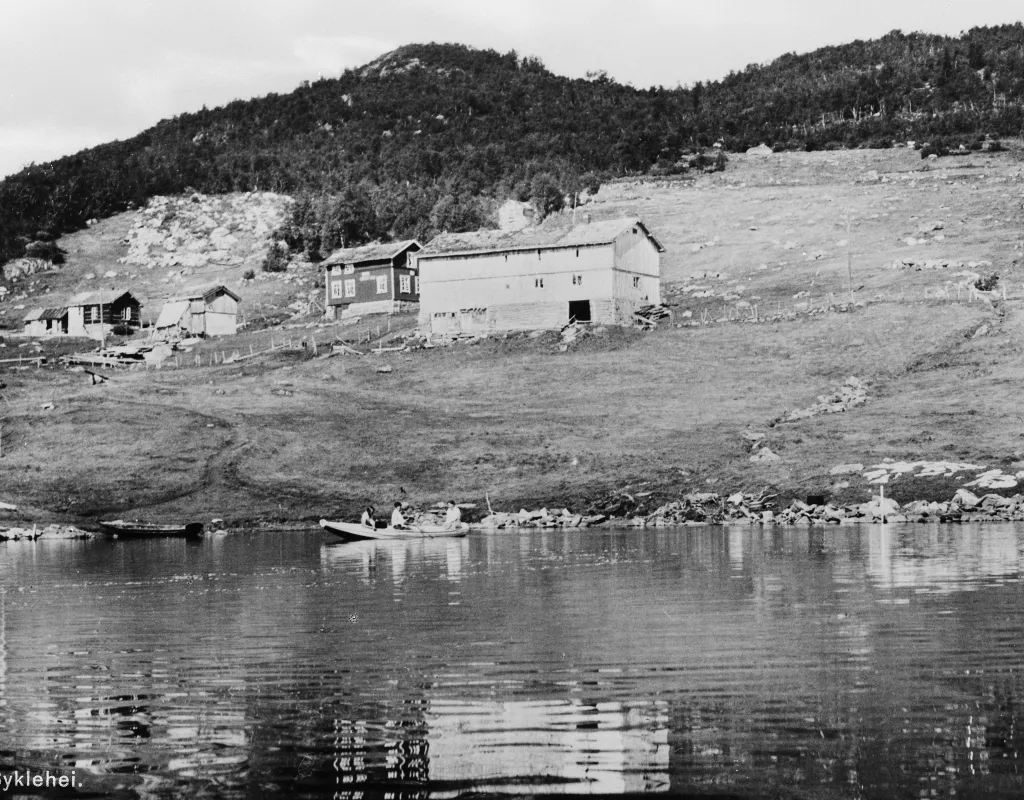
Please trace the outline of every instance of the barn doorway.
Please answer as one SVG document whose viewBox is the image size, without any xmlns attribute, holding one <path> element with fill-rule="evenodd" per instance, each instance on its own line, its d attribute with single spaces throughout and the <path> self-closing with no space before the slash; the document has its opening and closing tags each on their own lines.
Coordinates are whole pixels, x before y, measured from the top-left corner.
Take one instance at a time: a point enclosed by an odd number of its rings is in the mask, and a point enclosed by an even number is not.
<svg viewBox="0 0 1024 800">
<path fill-rule="evenodd" d="M 589 300 L 568 301 L 568 311 L 569 321 L 584 322 L 588 323 L 592 321 L 591 310 L 591 304 Z"/>
</svg>

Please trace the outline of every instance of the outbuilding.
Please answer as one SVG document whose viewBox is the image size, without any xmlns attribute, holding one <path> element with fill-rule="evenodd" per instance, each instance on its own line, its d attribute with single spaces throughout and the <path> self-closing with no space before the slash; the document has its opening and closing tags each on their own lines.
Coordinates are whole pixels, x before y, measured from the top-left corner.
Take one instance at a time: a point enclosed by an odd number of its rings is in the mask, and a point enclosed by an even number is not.
<svg viewBox="0 0 1024 800">
<path fill-rule="evenodd" d="M 660 256 L 664 248 L 639 218 L 622 218 L 591 222 L 587 216 L 577 225 L 552 224 L 515 231 L 489 231 L 438 235 L 415 258 L 419 271 L 420 304 L 419 325 L 428 334 L 483 333 L 495 331 L 559 328 L 572 321 L 605 324 L 632 324 L 638 308 L 660 303 Z"/>
<path fill-rule="evenodd" d="M 180 296 L 166 301 L 155 324 L 158 335 L 205 336 L 234 335 L 238 327 L 237 320 L 240 297 L 222 284 L 188 289 Z"/>
<path fill-rule="evenodd" d="M 36 308 L 24 317 L 24 332 L 28 335 L 36 336 L 68 334 L 68 310 L 65 306 L 60 308 Z"/>
<path fill-rule="evenodd" d="M 111 292 L 91 291 L 79 293 L 70 298 L 67 305 L 67 333 L 74 336 L 87 336 L 101 339 L 106 331 L 115 326 L 126 326 L 137 329 L 141 326 L 141 314 L 142 302 L 130 292 L 116 290 Z"/>
<path fill-rule="evenodd" d="M 396 313 L 419 301 L 418 275 L 412 258 L 423 248 L 415 239 L 383 244 L 379 243 L 337 250 L 321 263 L 325 270 L 325 307 L 327 318 L 373 313 Z"/>
</svg>

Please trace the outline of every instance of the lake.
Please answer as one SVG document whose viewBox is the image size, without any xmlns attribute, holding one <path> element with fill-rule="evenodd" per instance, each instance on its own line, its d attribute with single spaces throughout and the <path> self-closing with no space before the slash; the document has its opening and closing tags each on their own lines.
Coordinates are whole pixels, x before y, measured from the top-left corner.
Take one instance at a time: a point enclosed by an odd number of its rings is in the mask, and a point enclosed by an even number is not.
<svg viewBox="0 0 1024 800">
<path fill-rule="evenodd" d="M 1022 684 L 1024 526 L 745 527 L 473 533 L 465 539 L 343 544 L 317 531 L 210 534 L 200 541 L 107 539 L 0 543 L 0 777 L 15 772 L 74 774 L 78 792 L 108 797 L 452 797 L 468 793 L 685 793 L 740 797 L 1016 797 L 1024 795 L 1024 698 Z"/>
</svg>

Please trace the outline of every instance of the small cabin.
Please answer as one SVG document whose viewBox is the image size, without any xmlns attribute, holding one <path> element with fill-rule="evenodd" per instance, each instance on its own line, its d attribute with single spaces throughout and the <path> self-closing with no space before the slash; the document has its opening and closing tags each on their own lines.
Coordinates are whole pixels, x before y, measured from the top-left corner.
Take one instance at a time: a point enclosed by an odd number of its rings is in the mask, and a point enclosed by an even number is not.
<svg viewBox="0 0 1024 800">
<path fill-rule="evenodd" d="M 359 247 L 337 250 L 321 263 L 325 270 L 325 305 L 327 318 L 375 313 L 397 313 L 419 302 L 419 280 L 413 257 L 423 248 L 415 239 L 384 244 L 376 243 Z"/>
<path fill-rule="evenodd" d="M 74 336 L 87 336 L 93 338 L 101 338 L 114 327 L 125 326 L 137 329 L 141 326 L 141 314 L 142 302 L 129 291 L 89 291 L 77 294 L 69 299 L 67 306 L 67 333 Z"/>
<path fill-rule="evenodd" d="M 238 328 L 237 317 L 240 297 L 222 284 L 188 290 L 181 296 L 166 301 L 155 324 L 158 335 L 182 336 L 186 337 L 234 335 Z"/>
<path fill-rule="evenodd" d="M 68 334 L 68 310 L 65 306 L 61 308 L 36 308 L 24 317 L 24 334 L 35 336 Z"/>
</svg>

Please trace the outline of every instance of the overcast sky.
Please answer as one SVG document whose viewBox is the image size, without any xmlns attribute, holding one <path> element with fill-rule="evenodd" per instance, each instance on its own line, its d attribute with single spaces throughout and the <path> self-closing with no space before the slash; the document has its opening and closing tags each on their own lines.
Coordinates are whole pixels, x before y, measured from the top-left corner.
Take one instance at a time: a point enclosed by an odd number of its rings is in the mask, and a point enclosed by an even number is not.
<svg viewBox="0 0 1024 800">
<path fill-rule="evenodd" d="M 159 0 L 0 0 L 0 177 L 17 171 L 31 161 L 42 162 L 111 140 L 127 138 L 169 116 L 274 92 L 287 93 L 302 81 L 338 75 L 400 45 L 415 42 L 453 42 L 540 57 L 551 71 L 576 78 L 589 70 L 604 69 L 614 79 L 640 87 L 683 84 L 719 78 L 752 62 L 766 62 L 786 52 L 805 52 L 821 46 L 880 36 L 893 29 L 955 34 L 975 26 L 1015 22 L 1024 17 L 1022 0 L 863 0 L 843 4 L 818 0 L 523 0 L 277 0 Z"/>
</svg>

